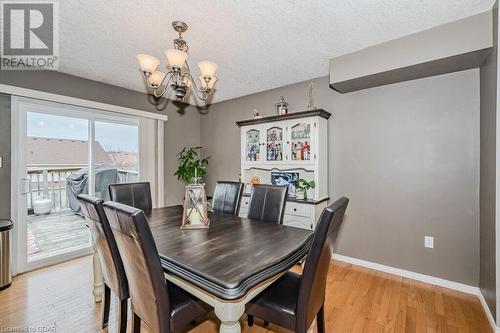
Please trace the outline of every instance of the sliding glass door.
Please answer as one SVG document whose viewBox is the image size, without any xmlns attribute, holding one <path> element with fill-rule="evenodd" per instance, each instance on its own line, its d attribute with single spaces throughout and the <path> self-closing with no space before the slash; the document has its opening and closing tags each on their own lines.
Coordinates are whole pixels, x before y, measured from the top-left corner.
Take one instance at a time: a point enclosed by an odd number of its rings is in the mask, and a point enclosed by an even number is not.
<svg viewBox="0 0 500 333">
<path fill-rule="evenodd" d="M 95 129 L 94 152 L 95 195 L 109 201 L 108 186 L 111 183 L 120 183 L 135 182 L 139 180 L 139 130 L 137 124 L 103 121 L 99 120 L 94 123 Z"/>
<path fill-rule="evenodd" d="M 139 180 L 139 122 L 137 118 L 117 116 L 89 109 L 77 108 L 61 104 L 32 101 L 25 101 L 18 104 L 15 134 L 17 139 L 15 155 L 19 169 L 18 179 L 20 191 L 17 199 L 18 233 L 17 243 L 18 263 L 18 272 L 24 271 L 60 262 L 91 253 L 91 242 L 89 230 L 82 215 L 77 199 L 78 194 L 90 194 L 108 200 L 108 185 L 113 183 L 132 182 Z"/>
<path fill-rule="evenodd" d="M 79 209 L 75 196 L 76 192 L 89 194 L 88 187 L 83 184 L 76 190 L 73 178 L 84 176 L 89 169 L 89 135 L 90 121 L 86 119 L 36 112 L 26 112 L 26 133 L 24 150 L 26 159 L 26 173 L 25 177 L 27 189 L 26 198 L 26 249 L 28 262 L 32 262 L 47 259 L 81 250 L 89 249 L 90 243 L 89 231 L 82 216 L 78 215 Z"/>
</svg>

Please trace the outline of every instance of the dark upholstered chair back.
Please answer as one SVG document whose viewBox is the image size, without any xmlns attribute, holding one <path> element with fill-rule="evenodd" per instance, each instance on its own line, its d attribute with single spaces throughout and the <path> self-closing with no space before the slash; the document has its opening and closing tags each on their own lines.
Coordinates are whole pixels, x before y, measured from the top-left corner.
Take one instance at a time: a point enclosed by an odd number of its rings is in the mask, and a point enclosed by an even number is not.
<svg viewBox="0 0 500 333">
<path fill-rule="evenodd" d="M 107 219 L 103 210 L 103 200 L 98 198 L 83 194 L 79 194 L 78 199 L 84 216 L 91 231 L 95 251 L 96 251 L 101 263 L 102 270 L 104 281 L 113 292 L 122 300 L 127 299 L 129 295 L 127 279 L 121 257 L 114 237 Z"/>
<path fill-rule="evenodd" d="M 123 259 L 124 266 L 129 280 L 129 286 L 132 309 L 154 332 L 165 333 L 170 332 L 170 303 L 167 285 L 154 239 L 144 214 L 142 210 L 112 201 L 104 203 L 104 209 Z"/>
<path fill-rule="evenodd" d="M 135 183 L 131 183 L 113 184 L 109 185 L 110 200 L 117 202 L 140 209 L 146 212 L 150 212 L 152 209 L 152 202 L 151 191 L 149 182 L 137 182 Z"/>
<path fill-rule="evenodd" d="M 240 182 L 222 181 L 218 181 L 215 189 L 213 198 L 212 203 L 212 208 L 214 212 L 218 213 L 227 214 L 231 214 L 237 216 L 239 213 L 241 197 L 244 189 L 244 184 Z"/>
<path fill-rule="evenodd" d="M 333 243 L 338 230 L 343 221 L 344 215 L 350 199 L 342 197 L 331 205 L 323 210 L 316 228 L 312 244 L 306 260 L 305 267 L 302 276 L 302 282 L 300 288 L 297 309 L 296 326 L 296 330 L 300 332 L 306 332 L 312 323 L 325 300 L 325 293 L 327 276 L 333 249 Z"/>
<path fill-rule="evenodd" d="M 253 185 L 248 212 L 248 218 L 273 223 L 282 224 L 288 192 L 288 187 L 286 186 L 269 185 L 261 184 Z"/>
</svg>

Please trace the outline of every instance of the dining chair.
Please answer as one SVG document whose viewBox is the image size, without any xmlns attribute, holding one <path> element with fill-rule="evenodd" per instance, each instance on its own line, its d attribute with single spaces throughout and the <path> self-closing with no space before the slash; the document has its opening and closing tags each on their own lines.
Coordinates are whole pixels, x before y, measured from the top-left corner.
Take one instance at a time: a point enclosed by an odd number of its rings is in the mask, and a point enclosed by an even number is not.
<svg viewBox="0 0 500 333">
<path fill-rule="evenodd" d="M 326 283 L 335 237 L 342 222 L 349 201 L 347 197 L 342 197 L 331 205 L 323 210 L 316 228 L 302 275 L 290 271 L 286 273 L 247 304 L 246 309 L 249 327 L 253 325 L 254 316 L 262 319 L 266 322 L 271 322 L 298 333 L 306 333 L 316 317 L 318 333 L 325 333 L 324 308 Z"/>
<path fill-rule="evenodd" d="M 248 218 L 251 219 L 279 224 L 283 224 L 283 219 L 288 192 L 288 187 L 286 186 L 259 184 L 252 185 L 252 191 L 248 211 Z"/>
<path fill-rule="evenodd" d="M 142 210 L 116 202 L 109 201 L 104 203 L 103 207 L 120 251 L 122 255 L 125 271 L 128 277 L 132 312 L 132 333 L 140 332 L 141 321 L 147 324 L 150 329 L 157 333 L 166 333 L 182 331 L 195 320 L 211 311 L 211 307 L 166 280 L 156 245 L 144 213 Z"/>
<path fill-rule="evenodd" d="M 240 182 L 226 181 L 218 181 L 215 189 L 212 201 L 212 210 L 217 213 L 226 214 L 231 214 L 235 216 L 238 216 L 240 208 L 240 204 L 242 195 L 243 194 L 244 184 Z"/>
<path fill-rule="evenodd" d="M 108 221 L 103 210 L 103 200 L 86 194 L 81 194 L 77 196 L 83 214 L 90 229 L 93 241 L 93 245 L 101 264 L 104 283 L 102 325 L 102 329 L 108 326 L 111 298 L 111 291 L 117 296 L 120 301 L 119 319 L 120 333 L 125 333 L 127 326 L 127 318 L 129 291 L 127 279 L 122 260 Z"/>
<path fill-rule="evenodd" d="M 149 182 L 136 182 L 132 183 L 123 183 L 113 184 L 109 185 L 108 189 L 109 189 L 110 200 L 134 207 L 142 210 L 146 213 L 152 211 L 152 202 L 150 184 Z"/>
</svg>

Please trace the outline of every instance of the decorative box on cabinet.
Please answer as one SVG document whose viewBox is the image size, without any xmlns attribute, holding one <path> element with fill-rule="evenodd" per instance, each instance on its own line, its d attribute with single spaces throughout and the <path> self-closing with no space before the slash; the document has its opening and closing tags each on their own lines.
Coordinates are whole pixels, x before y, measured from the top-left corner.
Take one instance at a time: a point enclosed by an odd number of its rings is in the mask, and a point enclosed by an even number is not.
<svg viewBox="0 0 500 333">
<path fill-rule="evenodd" d="M 300 178 L 316 181 L 316 188 L 309 192 L 309 200 L 298 200 L 291 197 L 287 200 L 284 219 L 284 224 L 307 229 L 314 229 L 322 209 L 327 206 L 328 196 L 328 118 L 332 115 L 323 109 L 313 110 L 241 121 L 236 123 L 241 129 L 241 180 L 246 184 L 253 178 L 258 177 L 262 183 L 271 183 L 271 172 L 275 171 L 286 172 L 298 172 Z M 251 190 L 251 186 L 245 186 L 245 196 L 241 202 L 240 216 L 246 217 L 248 210 L 249 197 Z"/>
</svg>

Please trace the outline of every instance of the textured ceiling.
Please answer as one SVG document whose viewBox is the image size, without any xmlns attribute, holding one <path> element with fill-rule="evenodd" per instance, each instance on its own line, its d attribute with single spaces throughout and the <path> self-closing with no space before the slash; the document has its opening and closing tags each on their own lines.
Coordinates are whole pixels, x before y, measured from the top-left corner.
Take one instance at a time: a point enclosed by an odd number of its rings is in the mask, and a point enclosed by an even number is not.
<svg viewBox="0 0 500 333">
<path fill-rule="evenodd" d="M 220 0 L 205 1 L 193 0 L 188 1 L 76 0 L 60 0 L 60 71 L 67 73 L 140 91 L 146 91 L 135 55 L 139 53 L 148 53 L 161 59 L 160 69 L 165 70 L 164 49 L 169 48 L 175 35 L 169 24 L 175 20 L 185 21 L 190 27 L 184 36 L 190 47 L 190 63 L 193 71 L 198 72 L 196 64 L 201 59 L 212 60 L 219 64 L 217 90 L 212 102 L 220 101 L 314 78 L 328 75 L 328 58 L 353 51 L 485 11 L 492 7 L 493 0 L 320 0 L 313 1 L 295 0 L 254 0 L 250 1 Z"/>
</svg>

